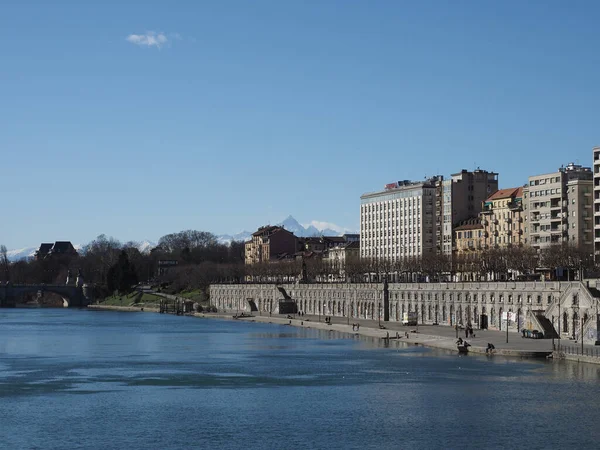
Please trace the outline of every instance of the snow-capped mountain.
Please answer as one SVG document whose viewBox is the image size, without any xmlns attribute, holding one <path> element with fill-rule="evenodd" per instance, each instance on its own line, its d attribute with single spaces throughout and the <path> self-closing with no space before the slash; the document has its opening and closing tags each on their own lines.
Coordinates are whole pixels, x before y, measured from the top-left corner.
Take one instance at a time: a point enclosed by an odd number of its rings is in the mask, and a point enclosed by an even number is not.
<svg viewBox="0 0 600 450">
<path fill-rule="evenodd" d="M 140 252 L 140 253 L 144 254 L 149 253 L 153 248 L 157 246 L 157 244 L 151 241 L 147 240 L 144 241 L 139 243 L 138 247 L 137 247 Z"/>
<path fill-rule="evenodd" d="M 243 241 L 243 242 L 247 241 L 251 239 L 252 233 L 247 231 L 243 231 L 234 235 L 221 235 L 217 236 L 217 239 L 219 243 L 228 245 L 233 241 Z"/>
<path fill-rule="evenodd" d="M 328 236 L 338 236 L 347 233 L 355 233 L 355 231 L 350 230 L 332 223 L 314 220 L 305 225 L 300 224 L 294 217 L 290 215 L 286 219 L 274 225 L 282 226 L 287 230 L 299 237 Z M 251 239 L 252 233 L 247 231 L 244 231 L 235 235 L 220 235 L 216 237 L 220 243 L 229 244 L 232 240 L 239 241 L 246 241 Z"/>
<path fill-rule="evenodd" d="M 307 224 L 301 225 L 294 217 L 290 215 L 283 221 L 277 224 L 282 226 L 287 230 L 292 232 L 297 236 L 302 237 L 325 236 L 339 236 L 348 233 L 356 233 L 356 232 L 329 222 L 319 221 L 314 220 Z"/>
<path fill-rule="evenodd" d="M 25 247 L 27 248 L 16 249 L 7 251 L 7 255 L 8 259 L 12 262 L 17 261 L 23 259 L 27 259 L 34 256 L 36 251 L 37 251 L 38 247 Z"/>
</svg>

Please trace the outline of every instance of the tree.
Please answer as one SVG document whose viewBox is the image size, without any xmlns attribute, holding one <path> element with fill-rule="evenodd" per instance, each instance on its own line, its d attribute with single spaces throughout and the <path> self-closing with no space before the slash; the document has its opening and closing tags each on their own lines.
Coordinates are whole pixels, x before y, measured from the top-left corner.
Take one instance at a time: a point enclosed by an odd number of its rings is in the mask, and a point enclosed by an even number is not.
<svg viewBox="0 0 600 450">
<path fill-rule="evenodd" d="M 10 272 L 9 265 L 10 265 L 7 254 L 7 249 L 5 245 L 0 245 L 0 266 L 3 269 L 5 277 L 5 278 L 8 282 L 10 278 Z"/>
<path fill-rule="evenodd" d="M 107 278 L 107 286 L 110 292 L 117 291 L 124 293 L 130 292 L 133 285 L 137 284 L 138 278 L 132 265 L 130 264 L 128 255 L 126 251 L 122 250 L 116 263 L 108 269 Z"/>
</svg>

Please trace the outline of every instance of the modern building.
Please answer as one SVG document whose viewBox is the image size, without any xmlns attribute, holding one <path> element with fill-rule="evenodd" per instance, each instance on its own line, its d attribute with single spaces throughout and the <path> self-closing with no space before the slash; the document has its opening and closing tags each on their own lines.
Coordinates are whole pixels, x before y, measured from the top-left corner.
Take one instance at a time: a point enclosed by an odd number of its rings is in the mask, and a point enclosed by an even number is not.
<svg viewBox="0 0 600 450">
<path fill-rule="evenodd" d="M 245 264 L 253 264 L 261 262 L 268 262 L 280 259 L 282 255 L 290 255 L 291 258 L 298 250 L 298 238 L 292 233 L 279 226 L 272 226 L 268 225 L 258 229 L 252 236 L 252 239 L 245 243 Z"/>
<path fill-rule="evenodd" d="M 468 171 L 464 169 L 460 172 L 452 174 L 450 179 L 438 180 L 438 186 L 441 182 L 441 201 L 437 200 L 436 209 L 437 218 L 441 219 L 441 236 L 438 235 L 437 242 L 438 251 L 450 257 L 455 249 L 455 228 L 462 222 L 473 217 L 477 217 L 482 208 L 483 201 L 498 190 L 498 173 L 478 169 L 474 171 Z"/>
<path fill-rule="evenodd" d="M 593 211 L 594 217 L 594 258 L 597 263 L 600 259 L 600 147 L 593 147 L 593 171 L 594 207 Z"/>
<path fill-rule="evenodd" d="M 594 210 L 592 204 L 594 185 L 592 169 L 570 163 L 566 167 L 562 167 L 556 172 L 540 175 L 530 176 L 527 188 L 524 193 L 523 205 L 525 212 L 527 240 L 528 244 L 537 249 L 542 249 L 550 245 L 558 243 L 567 243 L 578 247 L 584 250 L 594 251 L 593 216 Z"/>
<path fill-rule="evenodd" d="M 523 201 L 523 187 L 517 187 L 515 188 L 502 189 L 497 191 L 485 200 L 480 216 L 481 223 L 483 227 L 483 239 L 482 244 L 484 248 L 509 248 L 513 246 L 522 246 L 526 243 L 524 214 L 522 201 Z"/>
<path fill-rule="evenodd" d="M 436 190 L 435 179 L 422 182 L 412 182 L 408 180 L 387 184 L 382 191 L 365 194 L 361 196 L 360 222 L 360 258 L 375 258 L 386 259 L 393 262 L 406 258 L 422 256 L 424 254 L 436 252 L 435 202 L 436 198 Z"/>
</svg>

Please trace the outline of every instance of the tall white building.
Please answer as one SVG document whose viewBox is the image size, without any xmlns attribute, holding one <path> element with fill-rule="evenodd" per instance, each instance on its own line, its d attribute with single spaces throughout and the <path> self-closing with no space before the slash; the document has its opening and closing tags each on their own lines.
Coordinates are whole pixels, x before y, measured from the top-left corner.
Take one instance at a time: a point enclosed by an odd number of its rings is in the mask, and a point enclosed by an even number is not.
<svg viewBox="0 0 600 450">
<path fill-rule="evenodd" d="M 594 194 L 593 199 L 594 205 L 593 209 L 594 221 L 594 249 L 595 261 L 600 261 L 600 147 L 593 147 L 593 186 Z"/>
<path fill-rule="evenodd" d="M 418 256 L 428 253 L 436 253 L 436 233 L 435 214 L 436 188 L 434 179 L 423 182 L 405 181 L 388 184 L 383 191 L 361 195 L 360 237 L 360 258 L 373 258 L 386 259 L 391 261 Z"/>
</svg>

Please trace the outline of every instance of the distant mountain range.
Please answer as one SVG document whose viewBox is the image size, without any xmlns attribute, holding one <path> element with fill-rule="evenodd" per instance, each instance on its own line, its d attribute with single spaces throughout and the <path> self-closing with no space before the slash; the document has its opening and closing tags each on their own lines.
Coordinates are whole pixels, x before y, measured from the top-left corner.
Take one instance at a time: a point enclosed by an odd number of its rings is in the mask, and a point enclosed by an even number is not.
<svg viewBox="0 0 600 450">
<path fill-rule="evenodd" d="M 298 222 L 294 217 L 290 215 L 282 221 L 274 225 L 282 226 L 287 230 L 299 237 L 330 236 L 339 236 L 346 233 L 356 233 L 356 231 L 350 230 L 331 223 L 319 221 L 311 221 L 310 223 L 303 225 Z M 232 240 L 241 241 L 246 241 L 250 239 L 253 232 L 243 231 L 234 235 L 221 235 L 217 236 L 219 242 L 229 244 Z"/>
<path fill-rule="evenodd" d="M 286 219 L 274 225 L 282 226 L 287 230 L 299 237 L 330 236 L 339 236 L 345 233 L 356 233 L 356 231 L 350 230 L 331 223 L 319 221 L 313 221 L 304 225 L 300 224 L 294 217 L 290 215 Z M 33 257 L 40 246 L 9 250 L 7 253 L 8 259 L 12 262 Z M 245 241 L 250 240 L 253 232 L 243 231 L 234 235 L 218 235 L 217 239 L 219 243 L 228 244 L 232 241 Z M 146 240 L 139 243 L 138 248 L 140 252 L 144 253 L 148 252 L 158 244 L 154 242 Z M 83 251 L 83 245 L 79 244 L 73 246 L 79 252 Z"/>
</svg>

